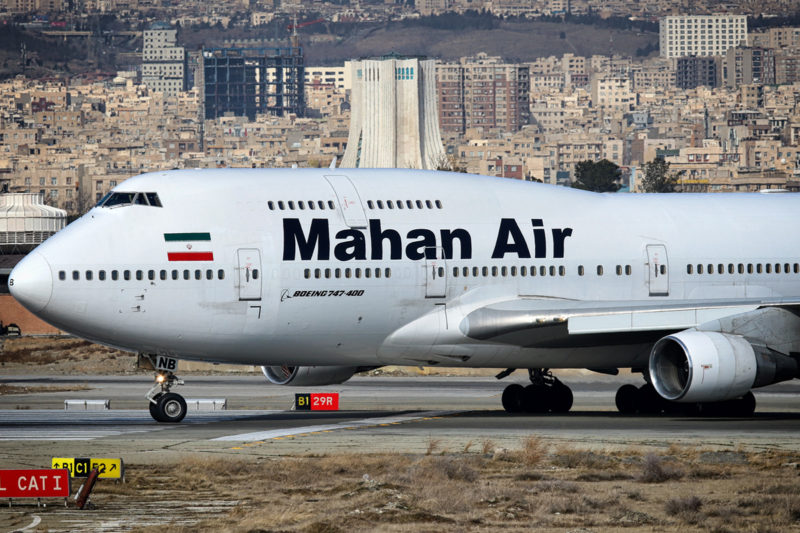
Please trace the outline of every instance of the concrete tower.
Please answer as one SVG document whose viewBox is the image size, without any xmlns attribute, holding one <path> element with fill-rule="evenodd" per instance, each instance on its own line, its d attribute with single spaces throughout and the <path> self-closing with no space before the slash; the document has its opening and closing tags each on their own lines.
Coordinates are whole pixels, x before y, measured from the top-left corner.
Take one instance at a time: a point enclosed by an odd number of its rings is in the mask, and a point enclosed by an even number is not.
<svg viewBox="0 0 800 533">
<path fill-rule="evenodd" d="M 389 58 L 352 62 L 353 82 L 351 97 L 351 122 L 347 147 L 340 166 L 347 168 L 369 167 L 374 168 L 405 168 L 434 169 L 446 159 L 440 135 L 438 117 L 435 72 L 435 62 L 431 60 Z"/>
</svg>

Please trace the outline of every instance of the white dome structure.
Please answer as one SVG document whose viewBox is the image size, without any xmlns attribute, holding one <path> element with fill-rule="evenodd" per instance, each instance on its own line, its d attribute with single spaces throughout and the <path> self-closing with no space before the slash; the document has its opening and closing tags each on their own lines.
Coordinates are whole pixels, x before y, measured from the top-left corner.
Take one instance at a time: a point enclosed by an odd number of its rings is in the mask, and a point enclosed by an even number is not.
<svg viewBox="0 0 800 533">
<path fill-rule="evenodd" d="M 0 195 L 0 253 L 17 253 L 26 252 L 31 250 L 49 237 L 65 227 L 67 219 L 67 212 L 61 209 L 45 205 L 42 200 L 42 195 L 37 193 L 9 193 Z"/>
</svg>

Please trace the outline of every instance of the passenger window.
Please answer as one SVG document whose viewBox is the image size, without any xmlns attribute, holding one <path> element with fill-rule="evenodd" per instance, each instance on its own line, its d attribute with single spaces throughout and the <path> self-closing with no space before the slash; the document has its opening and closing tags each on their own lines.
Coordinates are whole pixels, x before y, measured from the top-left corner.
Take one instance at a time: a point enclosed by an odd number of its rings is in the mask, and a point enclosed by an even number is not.
<svg viewBox="0 0 800 533">
<path fill-rule="evenodd" d="M 540 266 L 539 268 L 539 272 L 540 276 L 545 276 L 547 275 L 547 271 L 545 266 Z"/>
<path fill-rule="evenodd" d="M 488 267 L 484 266 L 483 268 L 482 266 L 482 273 L 483 277 L 487 277 L 489 273 L 489 271 Z"/>
<path fill-rule="evenodd" d="M 285 208 L 283 201 L 278 201 L 278 204 L 279 210 L 284 210 Z"/>
<path fill-rule="evenodd" d="M 735 269 L 733 264 L 728 264 L 728 272 L 729 274 L 733 274 L 735 273 Z"/>
<path fill-rule="evenodd" d="M 213 270 L 209 269 L 207 269 L 206 272 L 206 280 L 213 280 Z"/>
<path fill-rule="evenodd" d="M 463 277 L 468 277 L 469 275 L 469 267 L 466 267 L 466 266 L 462 268 L 462 273 Z"/>
<path fill-rule="evenodd" d="M 566 271 L 564 266 L 559 266 L 559 276 L 565 276 Z"/>
<path fill-rule="evenodd" d="M 104 281 L 106 278 L 106 271 L 104 270 L 99 270 L 98 273 L 98 278 L 100 281 Z"/>
<path fill-rule="evenodd" d="M 438 267 L 438 275 L 441 279 L 442 278 L 445 276 L 445 272 L 444 267 Z"/>
<path fill-rule="evenodd" d="M 335 209 L 335 205 L 333 201 L 329 199 L 328 204 L 329 209 L 333 210 Z"/>
<path fill-rule="evenodd" d="M 795 263 L 793 269 L 795 274 L 800 273 L 800 265 L 799 263 Z"/>
<path fill-rule="evenodd" d="M 350 268 L 346 268 L 345 271 L 345 278 L 351 278 L 352 274 L 352 272 Z"/>
<path fill-rule="evenodd" d="M 494 265 L 491 269 L 492 277 L 496 277 L 498 274 L 498 268 L 495 266 Z"/>
<path fill-rule="evenodd" d="M 310 210 L 315 210 L 315 205 L 314 201 L 308 201 L 308 206 Z"/>
<path fill-rule="evenodd" d="M 374 209 L 374 204 L 372 200 L 368 200 L 367 203 L 368 208 L 370 209 Z"/>
<path fill-rule="evenodd" d="M 687 264 L 686 271 L 687 269 L 687 274 L 693 274 L 693 267 L 691 264 Z"/>
<path fill-rule="evenodd" d="M 530 269 L 530 276 L 533 277 L 537 275 L 537 269 L 535 266 L 531 266 Z"/>
<path fill-rule="evenodd" d="M 772 272 L 772 265 L 768 263 L 764 266 L 766 267 L 766 272 L 767 274 L 771 274 Z"/>
<path fill-rule="evenodd" d="M 65 271 L 61 270 L 63 271 L 59 271 L 59 280 L 63 281 L 66 279 L 66 275 Z"/>
<path fill-rule="evenodd" d="M 155 271 L 153 270 L 148 270 L 148 280 L 155 280 Z"/>
<path fill-rule="evenodd" d="M 219 269 L 217 274 L 219 280 L 223 280 L 225 277 L 225 272 L 223 269 Z"/>
<path fill-rule="evenodd" d="M 390 278 L 391 276 L 391 268 L 386 268 L 385 271 L 385 276 L 386 278 Z"/>
<path fill-rule="evenodd" d="M 517 268 L 516 266 L 512 266 L 510 270 L 511 276 L 514 277 L 517 275 Z"/>
<path fill-rule="evenodd" d="M 393 201 L 389 200 L 386 203 L 387 207 L 390 209 L 394 209 L 394 205 Z"/>
<path fill-rule="evenodd" d="M 167 271 L 162 269 L 159 273 L 160 280 L 166 280 L 167 278 Z"/>
<path fill-rule="evenodd" d="M 87 270 L 86 272 L 85 270 L 85 279 L 88 281 L 92 280 L 93 276 L 93 272 L 91 270 Z"/>
<path fill-rule="evenodd" d="M 139 270 L 137 270 L 136 273 L 136 279 L 140 281 L 143 279 L 143 271 Z"/>
<path fill-rule="evenodd" d="M 556 270 L 555 266 L 550 266 L 549 269 L 550 276 L 553 277 L 556 275 Z"/>
<path fill-rule="evenodd" d="M 275 206 L 273 201 L 268 201 L 268 206 L 269 210 L 274 210 Z"/>
<path fill-rule="evenodd" d="M 304 202 L 302 201 L 298 201 L 298 207 L 300 210 L 304 210 L 305 208 Z"/>
<path fill-rule="evenodd" d="M 501 275 L 502 277 L 506 277 L 508 272 L 507 269 L 507 267 L 503 266 L 501 269 Z"/>
<path fill-rule="evenodd" d="M 406 201 L 406 205 L 409 209 L 413 209 L 413 205 L 412 201 L 408 200 Z"/>
<path fill-rule="evenodd" d="M 584 276 L 584 266 L 580 265 L 578 268 L 578 275 L 580 276 Z"/>
<path fill-rule="evenodd" d="M 310 279 L 310 269 L 306 268 L 308 269 L 304 269 L 304 278 L 306 279 Z"/>
<path fill-rule="evenodd" d="M 598 276 L 602 276 L 603 274 L 603 267 L 602 265 L 598 265 L 596 270 Z"/>
<path fill-rule="evenodd" d="M 314 271 L 315 280 L 316 279 L 320 279 L 321 277 L 322 272 L 321 269 L 317 268 Z"/>
<path fill-rule="evenodd" d="M 404 207 L 402 200 L 397 200 L 396 204 L 398 209 L 403 209 Z"/>
<path fill-rule="evenodd" d="M 361 270 L 360 268 L 356 268 L 355 271 L 355 277 L 357 278 L 361 278 Z"/>
<path fill-rule="evenodd" d="M 790 265 L 791 264 L 787 263 L 785 264 L 784 265 L 784 273 L 789 274 L 790 272 Z"/>
<path fill-rule="evenodd" d="M 621 265 L 617 265 L 616 268 L 616 275 L 620 276 L 621 274 L 622 276 L 622 269 Z"/>
<path fill-rule="evenodd" d="M 697 267 L 697 273 L 699 274 L 703 274 L 703 266 L 702 264 L 698 264 Z"/>
<path fill-rule="evenodd" d="M 330 268 L 326 268 L 325 270 L 324 268 L 324 276 L 326 279 L 330 279 L 331 277 L 331 270 Z M 255 274 L 254 276 L 254 280 L 256 278 Z"/>
<path fill-rule="evenodd" d="M 748 274 L 752 274 L 753 272 L 753 264 L 748 264 L 747 266 L 747 270 Z"/>
<path fill-rule="evenodd" d="M 259 278 L 259 269 L 253 269 L 252 274 L 253 279 L 256 280 Z"/>
<path fill-rule="evenodd" d="M 112 270 L 111 275 L 111 279 L 115 281 L 118 280 L 118 271 L 116 270 Z"/>
<path fill-rule="evenodd" d="M 707 273 L 709 274 L 713 274 L 714 272 L 714 268 L 713 264 L 708 264 L 708 269 Z"/>
<path fill-rule="evenodd" d="M 520 275 L 524 277 L 527 276 L 527 268 L 526 266 L 522 266 L 521 268 L 520 266 Z"/>
<path fill-rule="evenodd" d="M 479 275 L 479 268 L 477 267 L 473 267 L 472 271 L 473 273 L 473 277 L 478 277 Z"/>
<path fill-rule="evenodd" d="M 459 268 L 457 267 L 453 267 L 453 277 L 458 277 L 459 275 Z"/>
<path fill-rule="evenodd" d="M 172 280 L 178 280 L 179 278 L 179 274 L 178 270 L 172 270 L 171 274 Z"/>
<path fill-rule="evenodd" d="M 318 201 L 318 206 L 320 210 L 324 210 L 325 209 L 325 205 L 323 201 Z"/>
<path fill-rule="evenodd" d="M 371 276 L 371 269 L 369 268 L 365 268 L 364 272 L 365 278 L 370 278 Z"/>
<path fill-rule="evenodd" d="M 432 209 L 433 207 L 432 202 L 430 200 L 426 200 L 425 203 L 428 209 Z"/>
<path fill-rule="evenodd" d="M 190 278 L 190 272 L 188 269 L 184 269 L 183 272 L 183 279 L 185 280 L 189 280 Z"/>
<path fill-rule="evenodd" d="M 662 275 L 666 275 L 666 267 L 665 265 L 661 265 L 660 268 L 660 274 Z M 628 265 L 627 270 L 628 275 L 632 274 L 631 273 L 631 267 L 629 266 Z"/>
<path fill-rule="evenodd" d="M 341 273 L 342 273 L 340 268 L 336 268 L 334 274 L 336 279 L 337 278 L 341 278 Z"/>
<path fill-rule="evenodd" d="M 378 200 L 377 203 L 378 209 L 383 209 L 384 207 L 382 200 Z"/>
<path fill-rule="evenodd" d="M 202 278 L 202 271 L 198 269 L 196 269 L 194 274 L 195 280 L 201 280 Z"/>
<path fill-rule="evenodd" d="M 421 200 L 416 200 L 416 204 L 417 208 L 421 209 L 423 208 L 423 204 Z"/>
<path fill-rule="evenodd" d="M 781 272 L 781 264 L 777 263 L 779 264 L 775 264 L 775 272 L 776 274 L 780 274 Z"/>
<path fill-rule="evenodd" d="M 131 272 L 128 270 L 124 270 L 123 273 L 123 279 L 127 281 L 131 279 Z"/>
<path fill-rule="evenodd" d="M 762 274 L 763 271 L 762 264 L 757 264 L 756 267 L 756 271 L 758 274 Z"/>
<path fill-rule="evenodd" d="M 436 206 L 438 209 L 442 209 L 442 202 L 440 200 L 436 200 L 435 202 Z"/>
<path fill-rule="evenodd" d="M 722 264 L 718 264 L 717 267 L 717 273 L 719 274 L 723 274 L 724 272 L 724 265 Z"/>
<path fill-rule="evenodd" d="M 75 270 L 72 273 L 72 279 L 76 281 L 80 279 L 80 276 L 79 271 Z"/>
<path fill-rule="evenodd" d="M 381 278 L 381 270 L 380 268 L 376 268 L 375 271 L 375 277 L 377 278 Z"/>
<path fill-rule="evenodd" d="M 742 263 L 738 264 L 738 273 L 740 274 L 744 274 L 745 270 L 744 269 L 744 264 L 740 264 Z"/>
<path fill-rule="evenodd" d="M 626 265 L 625 268 L 625 275 L 630 276 L 632 272 L 632 268 L 630 265 Z M 661 265 L 659 269 L 659 273 L 663 275 L 665 273 L 665 269 L 664 265 Z"/>
</svg>

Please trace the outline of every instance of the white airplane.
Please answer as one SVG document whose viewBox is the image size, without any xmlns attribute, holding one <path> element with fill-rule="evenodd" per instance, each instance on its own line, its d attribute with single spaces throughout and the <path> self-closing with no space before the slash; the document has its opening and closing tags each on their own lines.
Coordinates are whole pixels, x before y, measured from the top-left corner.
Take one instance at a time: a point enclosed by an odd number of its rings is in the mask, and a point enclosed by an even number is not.
<svg viewBox="0 0 800 533">
<path fill-rule="evenodd" d="M 9 278 L 10 291 L 25 307 L 54 326 L 89 340 L 148 356 L 157 368 L 156 383 L 148 394 L 152 416 L 159 422 L 179 422 L 186 414 L 185 400 L 174 392 L 176 359 L 261 365 L 269 382 L 285 385 L 339 384 L 360 371 L 386 365 L 506 368 L 497 378 L 528 368 L 531 385 L 508 385 L 501 398 L 508 412 L 566 412 L 572 406 L 572 392 L 548 369 L 585 368 L 614 375 L 623 367 L 644 373 L 646 384 L 621 386 L 615 398 L 620 412 L 674 412 L 680 405 L 711 412 L 752 413 L 756 404 L 750 389 L 797 377 L 800 335 L 800 196 L 792 194 L 602 194 L 507 179 L 443 172 L 377 169 L 217 169 L 149 173 L 124 181 L 81 218 L 39 246 L 18 264 Z"/>
</svg>

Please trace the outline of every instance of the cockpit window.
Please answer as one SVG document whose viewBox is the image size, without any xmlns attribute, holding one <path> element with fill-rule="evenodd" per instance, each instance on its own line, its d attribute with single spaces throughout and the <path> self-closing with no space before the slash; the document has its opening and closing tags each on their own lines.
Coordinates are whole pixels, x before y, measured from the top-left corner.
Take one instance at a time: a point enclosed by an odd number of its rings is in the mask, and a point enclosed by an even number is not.
<svg viewBox="0 0 800 533">
<path fill-rule="evenodd" d="M 129 205 L 140 205 L 147 206 L 162 207 L 158 194 L 153 192 L 112 192 L 105 196 L 97 205 L 108 208 Z"/>
</svg>

